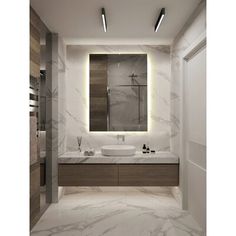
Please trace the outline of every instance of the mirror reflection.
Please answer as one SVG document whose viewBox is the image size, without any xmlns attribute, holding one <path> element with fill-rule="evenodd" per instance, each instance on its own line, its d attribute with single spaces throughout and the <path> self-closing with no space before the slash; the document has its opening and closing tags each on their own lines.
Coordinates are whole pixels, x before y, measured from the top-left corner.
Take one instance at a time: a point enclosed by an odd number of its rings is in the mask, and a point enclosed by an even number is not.
<svg viewBox="0 0 236 236">
<path fill-rule="evenodd" d="M 147 131 L 147 54 L 90 54 L 90 131 Z"/>
</svg>

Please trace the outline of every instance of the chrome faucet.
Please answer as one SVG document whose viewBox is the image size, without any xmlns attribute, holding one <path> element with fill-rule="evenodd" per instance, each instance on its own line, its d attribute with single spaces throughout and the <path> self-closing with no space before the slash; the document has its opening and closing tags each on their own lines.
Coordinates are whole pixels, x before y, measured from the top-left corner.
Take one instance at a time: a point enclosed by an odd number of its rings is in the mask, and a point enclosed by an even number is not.
<svg viewBox="0 0 236 236">
<path fill-rule="evenodd" d="M 125 135 L 117 135 L 117 140 L 119 145 L 119 140 L 121 139 L 124 144 L 125 140 Z"/>
<path fill-rule="evenodd" d="M 79 152 L 81 152 L 81 146 L 82 140 L 82 136 L 77 136 L 78 148 Z"/>
</svg>

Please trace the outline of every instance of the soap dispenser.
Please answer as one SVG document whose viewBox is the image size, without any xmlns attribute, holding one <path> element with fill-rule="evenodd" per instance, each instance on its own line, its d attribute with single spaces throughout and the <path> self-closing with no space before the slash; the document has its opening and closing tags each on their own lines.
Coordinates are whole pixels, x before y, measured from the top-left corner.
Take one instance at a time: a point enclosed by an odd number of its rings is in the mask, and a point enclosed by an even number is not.
<svg viewBox="0 0 236 236">
<path fill-rule="evenodd" d="M 145 155 L 146 151 L 146 145 L 144 143 L 143 145 L 142 151 Z"/>
</svg>

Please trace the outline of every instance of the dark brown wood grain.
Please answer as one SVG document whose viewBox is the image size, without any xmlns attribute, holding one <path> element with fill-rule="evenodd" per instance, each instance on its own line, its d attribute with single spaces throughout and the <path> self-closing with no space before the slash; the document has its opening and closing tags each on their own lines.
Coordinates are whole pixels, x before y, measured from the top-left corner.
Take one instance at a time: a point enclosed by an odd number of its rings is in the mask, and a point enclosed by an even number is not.
<svg viewBox="0 0 236 236">
<path fill-rule="evenodd" d="M 36 28 L 33 24 L 33 22 L 30 22 L 30 36 L 37 40 L 40 40 L 40 35 L 39 28 Z"/>
<path fill-rule="evenodd" d="M 147 164 L 138 164 L 134 165 L 132 164 L 126 164 L 124 165 L 120 165 L 119 168 L 119 185 L 122 186 L 177 186 L 179 182 L 179 168 L 178 164 L 157 164 L 153 165 Z"/>
<path fill-rule="evenodd" d="M 58 180 L 59 186 L 117 186 L 118 184 L 118 166 L 116 165 L 94 164 L 95 165 L 87 164 L 59 164 L 58 171 Z"/>
<path fill-rule="evenodd" d="M 36 163 L 30 167 L 30 219 L 31 221 L 39 214 L 40 210 L 40 170 L 39 165 L 40 164 Z"/>
<path fill-rule="evenodd" d="M 37 129 L 37 117 L 35 116 L 30 116 L 30 163 L 31 165 L 39 162 L 38 151 L 38 146 Z"/>
<path fill-rule="evenodd" d="M 40 18 L 32 8 L 30 8 L 30 75 L 36 78 L 39 78 L 40 74 L 40 30 L 42 23 L 42 22 L 40 19 Z"/>
<path fill-rule="evenodd" d="M 38 53 L 34 50 L 31 48 L 30 51 L 30 60 L 34 62 L 35 64 L 40 65 L 40 57 L 39 53 Z"/>
<path fill-rule="evenodd" d="M 42 23 L 40 18 L 33 8 L 31 6 L 30 8 L 30 24 L 32 24 L 39 32 Z"/>
<path fill-rule="evenodd" d="M 90 54 L 90 131 L 106 131 L 107 129 L 107 55 L 101 54 Z"/>
<path fill-rule="evenodd" d="M 40 208 L 40 170 L 39 149 L 39 141 L 37 136 L 37 132 L 38 112 L 30 112 L 30 228 L 32 228 L 39 218 L 41 209 Z M 29 34 L 30 42 L 30 77 L 36 80 L 40 79 L 40 39 L 41 29 L 43 24 L 36 12 L 30 7 L 30 25 L 29 23 L 30 31 L 30 36 Z M 38 100 L 37 95 L 32 94 L 29 96 L 31 100 Z"/>
<path fill-rule="evenodd" d="M 179 186 L 179 164 L 115 164 L 117 165 L 111 164 L 59 164 L 58 181 L 60 186 Z"/>
</svg>

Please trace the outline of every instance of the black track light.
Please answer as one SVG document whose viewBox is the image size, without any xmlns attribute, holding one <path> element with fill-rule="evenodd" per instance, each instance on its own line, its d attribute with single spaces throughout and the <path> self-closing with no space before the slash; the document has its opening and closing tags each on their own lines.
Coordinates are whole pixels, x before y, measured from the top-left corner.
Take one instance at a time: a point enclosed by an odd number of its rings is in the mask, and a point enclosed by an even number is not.
<svg viewBox="0 0 236 236">
<path fill-rule="evenodd" d="M 162 8 L 159 15 L 156 23 L 154 29 L 155 32 L 157 32 L 165 15 L 165 8 Z"/>
<path fill-rule="evenodd" d="M 105 10 L 106 9 L 102 8 L 101 11 L 102 20 L 104 32 L 107 32 L 107 23 L 106 19 Z"/>
</svg>

